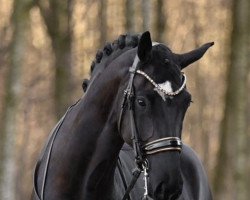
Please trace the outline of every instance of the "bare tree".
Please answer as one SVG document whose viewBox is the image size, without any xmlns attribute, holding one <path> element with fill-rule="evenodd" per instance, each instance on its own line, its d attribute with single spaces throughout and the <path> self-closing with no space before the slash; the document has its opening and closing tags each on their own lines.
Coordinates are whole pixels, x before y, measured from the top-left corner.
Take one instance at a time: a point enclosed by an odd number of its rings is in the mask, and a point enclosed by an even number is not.
<svg viewBox="0 0 250 200">
<path fill-rule="evenodd" d="M 250 37 L 250 15 L 249 11 L 250 7 L 250 2 L 247 0 L 234 0 L 232 6 L 232 23 L 233 29 L 231 37 L 231 54 L 227 80 L 227 89 L 225 102 L 226 102 L 223 121 L 221 127 L 221 131 L 220 148 L 218 156 L 218 162 L 214 182 L 216 199 L 236 199 L 245 200 L 249 199 L 249 184 L 250 174 L 248 149 L 249 143 L 249 137 L 247 133 L 247 77 L 249 73 Z"/>
<path fill-rule="evenodd" d="M 58 0 L 37 0 L 37 4 L 40 9 L 43 18 L 47 27 L 48 34 L 51 39 L 52 43 L 52 48 L 54 53 L 55 59 L 55 83 L 54 92 L 55 110 L 57 118 L 60 118 L 65 111 L 67 106 L 70 104 L 70 99 L 72 86 L 71 73 L 72 63 L 71 59 L 72 43 L 72 29 L 71 24 L 72 12 L 73 0 L 68 0 L 64 1 Z"/>
<path fill-rule="evenodd" d="M 155 37 L 157 41 L 162 42 L 164 41 L 164 34 L 166 21 L 167 19 L 166 20 L 166 15 L 164 11 L 164 5 L 165 1 L 163 0 L 160 0 L 156 1 L 155 13 L 156 17 L 155 21 L 154 25 L 155 23 Z"/>
<path fill-rule="evenodd" d="M 99 10 L 100 18 L 98 18 L 100 30 L 99 45 L 99 46 L 103 46 L 103 43 L 105 43 L 107 39 L 107 1 L 100 1 L 99 6 Z"/>
<path fill-rule="evenodd" d="M 149 0 L 142 0 L 142 15 L 143 23 L 142 25 L 143 31 L 150 30 L 151 22 L 151 1 Z"/>
<path fill-rule="evenodd" d="M 136 23 L 135 22 L 135 1 L 133 0 L 126 0 L 125 10 L 126 22 L 126 26 L 125 26 L 127 31 L 132 33 L 135 32 L 135 27 Z"/>
<path fill-rule="evenodd" d="M 27 37 L 27 33 L 29 30 L 29 11 L 32 5 L 32 0 L 15 0 L 13 6 L 12 22 L 13 30 L 12 41 L 9 56 L 10 63 L 7 75 L 4 104 L 2 124 L 2 129 L 0 133 L 1 138 L 0 143 L 0 161 L 1 159 L 0 168 L 0 199 L 9 200 L 18 199 L 15 195 L 15 182 L 16 184 L 15 175 L 16 168 L 15 157 L 15 140 L 18 134 L 18 120 L 17 116 L 22 88 L 22 66 L 26 53 Z"/>
</svg>

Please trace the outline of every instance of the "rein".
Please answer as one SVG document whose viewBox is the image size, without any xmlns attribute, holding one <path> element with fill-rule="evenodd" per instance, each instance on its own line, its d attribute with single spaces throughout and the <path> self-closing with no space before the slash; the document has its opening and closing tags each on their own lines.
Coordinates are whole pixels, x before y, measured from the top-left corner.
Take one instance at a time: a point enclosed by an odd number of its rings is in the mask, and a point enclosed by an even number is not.
<svg viewBox="0 0 250 200">
<path fill-rule="evenodd" d="M 121 134 L 121 124 L 123 115 L 125 111 L 126 103 L 128 108 L 129 113 L 131 133 L 132 137 L 131 136 L 135 157 L 135 161 L 137 166 L 135 170 L 133 170 L 133 177 L 122 199 L 123 200 L 130 200 L 130 195 L 129 195 L 141 173 L 143 172 L 144 176 L 144 188 L 145 192 L 144 193 L 143 200 L 148 200 L 148 178 L 149 164 L 145 156 L 167 151 L 176 151 L 181 152 L 182 148 L 182 143 L 180 138 L 176 137 L 167 137 L 159 139 L 154 140 L 143 145 L 141 144 L 139 135 L 137 131 L 134 115 L 134 105 L 135 97 L 133 84 L 135 75 L 139 74 L 145 77 L 155 88 L 157 90 L 161 92 L 167 96 L 174 96 L 178 94 L 185 88 L 186 82 L 186 77 L 183 73 L 183 83 L 181 87 L 177 90 L 173 92 L 167 92 L 148 75 L 144 72 L 137 69 L 138 64 L 140 60 L 136 54 L 133 64 L 129 69 L 130 76 L 127 87 L 124 92 L 124 96 L 122 102 L 121 111 L 119 116 L 118 125 L 118 129 Z"/>
<path fill-rule="evenodd" d="M 64 115 L 57 124 L 53 130 L 52 130 L 47 143 L 45 146 L 44 152 L 43 152 L 36 165 L 35 168 L 33 179 L 33 183 L 34 187 L 33 191 L 35 196 L 37 200 L 44 200 L 44 194 L 46 181 L 47 177 L 49 162 L 50 162 L 51 154 L 53 147 L 54 142 L 56 138 L 58 132 L 65 119 L 66 115 L 68 114 L 72 107 L 76 105 L 80 100 L 80 98 L 77 102 L 69 107 Z M 41 160 L 42 160 L 46 152 L 46 149 L 48 149 L 48 154 L 46 158 L 45 168 L 43 174 L 42 184 L 40 193 L 40 197 L 36 186 L 36 179 Z"/>
</svg>

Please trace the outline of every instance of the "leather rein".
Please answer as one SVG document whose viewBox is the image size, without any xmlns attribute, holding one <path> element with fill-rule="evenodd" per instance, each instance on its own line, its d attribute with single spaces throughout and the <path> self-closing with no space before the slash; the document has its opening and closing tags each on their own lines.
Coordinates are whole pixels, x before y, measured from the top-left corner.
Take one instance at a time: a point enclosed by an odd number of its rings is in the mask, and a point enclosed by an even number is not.
<svg viewBox="0 0 250 200">
<path fill-rule="evenodd" d="M 136 54 L 133 64 L 129 69 L 130 76 L 127 87 L 124 92 L 124 96 L 122 101 L 121 110 L 119 117 L 118 124 L 118 129 L 121 134 L 121 125 L 123 116 L 126 108 L 128 109 L 130 121 L 131 136 L 133 148 L 135 156 L 135 160 L 137 167 L 133 171 L 133 177 L 128 187 L 127 188 L 122 200 L 130 200 L 130 195 L 129 195 L 142 171 L 144 174 L 144 195 L 143 200 L 148 199 L 148 178 L 149 164 L 145 156 L 167 151 L 176 151 L 181 152 L 182 148 L 182 143 L 180 137 L 166 137 L 154 140 L 142 145 L 136 126 L 134 115 L 134 109 L 135 95 L 134 88 L 133 84 L 135 75 L 138 74 L 144 76 L 155 88 L 157 90 L 163 93 L 167 96 L 174 96 L 178 94 L 185 88 L 186 82 L 186 77 L 184 73 L 182 78 L 184 78 L 182 86 L 177 90 L 173 92 L 168 92 L 163 89 L 159 84 L 155 83 L 153 79 L 144 72 L 137 69 L 138 64 L 140 60 Z"/>
</svg>

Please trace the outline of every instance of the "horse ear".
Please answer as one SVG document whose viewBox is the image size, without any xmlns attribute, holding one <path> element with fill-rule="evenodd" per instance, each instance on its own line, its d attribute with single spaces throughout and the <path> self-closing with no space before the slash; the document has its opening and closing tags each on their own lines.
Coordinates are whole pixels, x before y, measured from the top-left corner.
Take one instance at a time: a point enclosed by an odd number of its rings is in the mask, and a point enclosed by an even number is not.
<svg viewBox="0 0 250 200">
<path fill-rule="evenodd" d="M 181 69 L 182 69 L 186 67 L 192 63 L 200 59 L 205 53 L 208 49 L 209 48 L 214 45 L 214 42 L 209 42 L 211 43 L 207 43 L 196 49 L 187 53 L 183 54 L 175 54 L 176 57 L 177 55 L 177 60 L 178 60 L 181 67 Z"/>
<path fill-rule="evenodd" d="M 140 60 L 141 61 L 145 61 L 149 58 L 151 51 L 152 47 L 152 43 L 150 33 L 151 32 L 147 31 L 142 34 L 138 45 L 138 49 L 137 54 Z"/>
</svg>

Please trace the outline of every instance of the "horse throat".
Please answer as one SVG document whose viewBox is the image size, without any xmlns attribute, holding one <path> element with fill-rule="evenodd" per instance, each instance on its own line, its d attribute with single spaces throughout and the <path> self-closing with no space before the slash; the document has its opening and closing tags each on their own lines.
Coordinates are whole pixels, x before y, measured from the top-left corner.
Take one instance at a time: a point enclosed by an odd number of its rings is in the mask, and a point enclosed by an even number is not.
<svg viewBox="0 0 250 200">
<path fill-rule="evenodd" d="M 95 133 L 91 135 L 92 139 L 92 144 L 89 145 L 88 150 L 91 149 L 91 156 L 85 171 L 82 188 L 83 188 L 81 197 L 84 199 L 89 199 L 96 200 L 102 197 L 101 199 L 110 199 L 108 196 L 112 194 L 111 189 L 112 191 L 114 173 L 119 152 L 123 144 L 123 141 L 119 135 L 117 131 L 117 116 L 114 110 L 115 109 L 116 101 L 115 103 L 116 98 L 114 98 L 115 94 L 108 94 L 103 97 L 100 97 L 101 101 L 95 104 L 102 105 L 97 109 L 98 113 L 102 118 L 103 123 Z M 115 92 L 115 90 L 112 91 Z"/>
<path fill-rule="evenodd" d="M 123 143 L 124 142 L 118 141 L 119 140 L 115 141 L 113 139 L 109 140 L 106 136 L 107 141 L 102 141 L 102 145 L 98 140 L 98 145 L 97 145 L 94 153 L 90 162 L 88 166 L 88 169 L 85 178 L 83 195 L 88 199 L 101 199 L 110 199 L 110 195 L 112 194 L 113 179 L 119 153 L 119 149 L 120 150 Z"/>
</svg>

